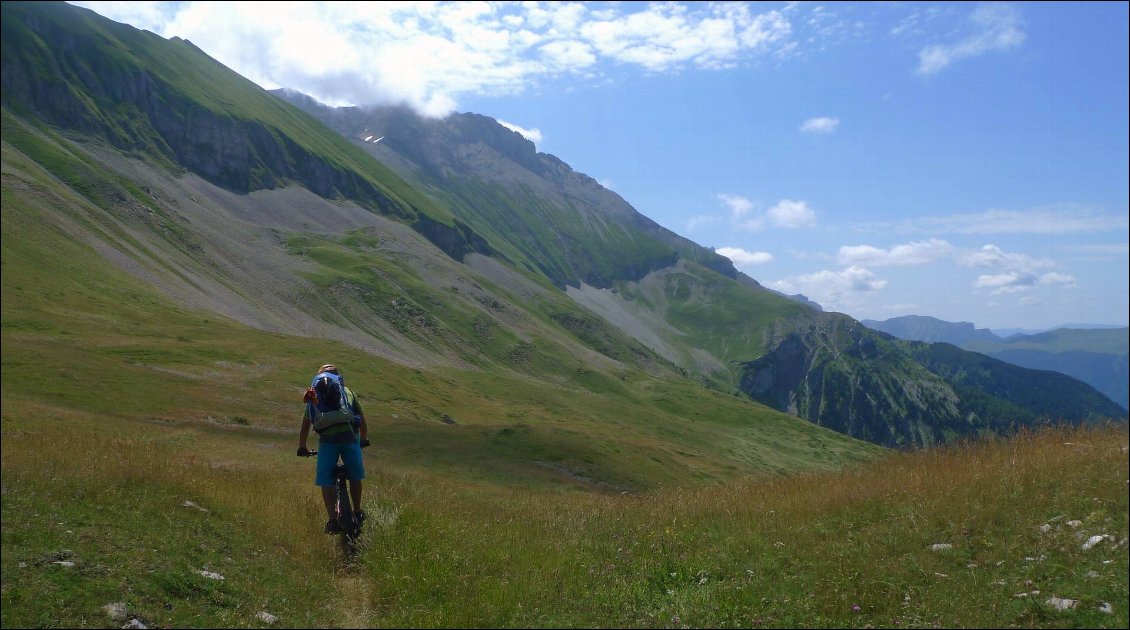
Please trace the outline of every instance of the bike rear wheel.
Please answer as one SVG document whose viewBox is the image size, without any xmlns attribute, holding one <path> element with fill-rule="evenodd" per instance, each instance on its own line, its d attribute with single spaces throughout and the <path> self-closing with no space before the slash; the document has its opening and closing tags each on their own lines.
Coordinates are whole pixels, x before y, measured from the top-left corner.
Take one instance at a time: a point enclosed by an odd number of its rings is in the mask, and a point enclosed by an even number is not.
<svg viewBox="0 0 1130 630">
<path fill-rule="evenodd" d="M 347 558 L 351 559 L 356 552 L 358 529 L 357 517 L 352 505 L 346 481 L 340 478 L 337 485 L 337 515 L 342 548 Z"/>
</svg>

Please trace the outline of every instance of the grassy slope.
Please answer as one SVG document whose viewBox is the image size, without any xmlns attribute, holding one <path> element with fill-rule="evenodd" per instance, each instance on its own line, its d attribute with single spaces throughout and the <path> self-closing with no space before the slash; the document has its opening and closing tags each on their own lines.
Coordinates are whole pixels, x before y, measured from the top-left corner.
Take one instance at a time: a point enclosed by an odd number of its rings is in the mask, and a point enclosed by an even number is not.
<svg viewBox="0 0 1130 630">
<path fill-rule="evenodd" d="M 690 352 L 694 349 L 706 350 L 724 363 L 749 360 L 765 352 L 766 328 L 780 319 L 806 319 L 809 310 L 793 301 L 771 292 L 751 290 L 689 259 L 717 256 L 701 247 L 691 251 L 689 241 L 680 254 L 687 260 L 676 269 L 665 269 L 651 282 L 615 279 L 640 278 L 654 261 L 674 259 L 676 248 L 638 226 L 623 229 L 612 216 L 623 208 L 603 208 L 611 216 L 603 217 L 586 203 L 557 192 L 536 191 L 502 177 L 488 186 L 483 180 L 446 174 L 442 179 L 420 164 L 420 171 L 413 173 L 403 168 L 401 175 L 453 208 L 503 255 L 525 269 L 539 271 L 557 284 L 574 284 L 581 279 L 600 286 L 613 284 L 621 294 L 665 318 L 680 333 L 660 335 L 680 354 L 678 365 L 693 370 L 696 363 Z M 721 383 L 731 384 L 737 377 L 729 372 L 704 375 Z"/>
<path fill-rule="evenodd" d="M 312 366 L 332 354 L 337 362 L 351 366 L 351 381 L 363 392 L 372 392 L 378 406 L 395 409 L 404 420 L 437 420 L 446 414 L 461 423 L 454 427 L 438 424 L 434 431 L 446 431 L 439 444 L 451 439 L 487 440 L 493 429 L 515 425 L 522 429 L 497 449 L 504 460 L 509 451 L 543 453 L 548 460 L 603 470 L 606 481 L 642 487 L 670 477 L 724 474 L 732 466 L 792 471 L 821 461 L 822 453 L 786 448 L 779 454 L 733 447 L 731 439 L 805 444 L 810 436 L 861 456 L 874 450 L 814 428 L 784 415 L 673 379 L 661 381 L 627 368 L 615 372 L 576 364 L 552 347 L 523 374 L 505 370 L 424 374 L 328 343 L 282 338 L 246 329 L 207 315 L 178 309 L 100 260 L 92 250 L 74 243 L 50 218 L 57 209 L 85 203 L 9 146 L 5 144 L 3 334 L 16 336 L 5 347 L 6 373 L 37 361 L 57 369 L 33 371 L 38 387 L 70 389 L 58 372 L 74 372 L 80 366 L 97 366 L 93 374 L 70 375 L 78 379 L 75 406 L 93 411 L 116 409 L 118 384 L 136 376 L 153 383 L 169 379 L 166 386 L 129 403 L 134 413 L 162 414 L 161 400 L 186 402 L 178 372 L 213 373 L 220 364 L 265 366 L 252 386 L 237 372 L 237 386 L 227 387 L 220 371 L 205 380 L 220 394 L 204 394 L 201 404 L 249 410 L 231 413 L 261 423 L 289 425 L 289 419 L 274 418 Z M 538 444 L 565 441 L 576 432 L 576 462 Z M 611 464 L 610 444 L 619 443 L 639 461 Z M 452 316 L 453 335 L 469 335 L 475 325 Z M 365 257 L 356 268 L 377 269 L 378 259 Z M 216 417 L 221 412 L 187 408 L 184 412 Z M 719 410 L 694 426 L 706 407 Z M 76 211 L 75 217 L 99 216 L 98 210 Z M 394 282 L 403 288 L 412 279 L 402 274 Z M 349 273 L 355 266 L 340 265 L 338 273 Z M 677 453 L 675 444 L 696 452 Z M 427 305 L 437 311 L 445 305 Z"/>
<path fill-rule="evenodd" d="M 767 335 L 766 331 L 773 323 L 782 320 L 793 322 L 806 321 L 812 312 L 807 307 L 769 292 L 752 290 L 697 264 L 688 262 L 680 271 L 664 275 L 662 287 L 634 286 L 622 290 L 637 299 L 656 305 L 673 325 L 687 334 L 691 347 L 703 348 L 727 362 L 748 361 L 766 352 Z"/>
<path fill-rule="evenodd" d="M 576 284 L 582 281 L 606 287 L 618 278 L 639 277 L 651 269 L 665 266 L 676 257 L 675 249 L 634 226 L 625 228 L 613 217 L 600 215 L 602 210 L 584 206 L 585 202 L 562 195 L 555 197 L 538 193 L 525 186 L 510 188 L 469 177 L 446 176 L 442 179 L 426 178 L 430 185 L 420 187 L 459 211 L 462 218 L 484 236 L 512 261 L 529 269 L 537 269 L 557 285 Z"/>
</svg>

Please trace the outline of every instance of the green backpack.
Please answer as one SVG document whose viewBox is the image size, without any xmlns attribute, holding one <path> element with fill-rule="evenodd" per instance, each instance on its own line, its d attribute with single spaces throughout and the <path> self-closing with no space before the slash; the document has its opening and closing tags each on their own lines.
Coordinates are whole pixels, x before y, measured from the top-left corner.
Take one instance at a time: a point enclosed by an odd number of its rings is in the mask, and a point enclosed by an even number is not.
<svg viewBox="0 0 1130 630">
<path fill-rule="evenodd" d="M 354 424 L 354 414 L 341 376 L 330 372 L 322 372 L 314 377 L 306 396 L 308 411 L 312 426 L 316 433 L 321 433 L 328 428 L 341 424 Z"/>
</svg>

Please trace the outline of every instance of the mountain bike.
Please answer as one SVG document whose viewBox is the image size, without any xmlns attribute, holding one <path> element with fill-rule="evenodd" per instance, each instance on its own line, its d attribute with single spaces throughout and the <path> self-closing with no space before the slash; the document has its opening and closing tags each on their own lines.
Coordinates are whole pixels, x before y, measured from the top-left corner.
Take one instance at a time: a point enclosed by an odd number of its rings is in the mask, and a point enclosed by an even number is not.
<svg viewBox="0 0 1130 630">
<path fill-rule="evenodd" d="M 353 506 L 348 486 L 346 465 L 339 460 L 332 471 L 335 482 L 335 516 L 338 527 L 342 549 L 347 561 L 351 560 L 356 556 L 358 541 L 360 536 L 362 523 L 358 518 Z M 318 450 L 306 451 L 305 457 L 312 457 L 317 456 Z M 362 448 L 368 447 L 370 441 L 366 440 L 361 443 Z"/>
</svg>

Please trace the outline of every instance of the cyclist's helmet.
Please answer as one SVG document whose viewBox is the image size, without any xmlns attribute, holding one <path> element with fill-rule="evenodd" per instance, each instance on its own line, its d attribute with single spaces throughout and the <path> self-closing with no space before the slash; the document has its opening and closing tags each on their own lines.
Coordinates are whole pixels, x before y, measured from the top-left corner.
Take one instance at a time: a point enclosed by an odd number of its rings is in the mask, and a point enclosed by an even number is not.
<svg viewBox="0 0 1130 630">
<path fill-rule="evenodd" d="M 330 363 L 331 364 L 325 364 L 317 371 L 320 373 L 327 372 L 340 375 L 339 371 L 334 364 Z"/>
</svg>

